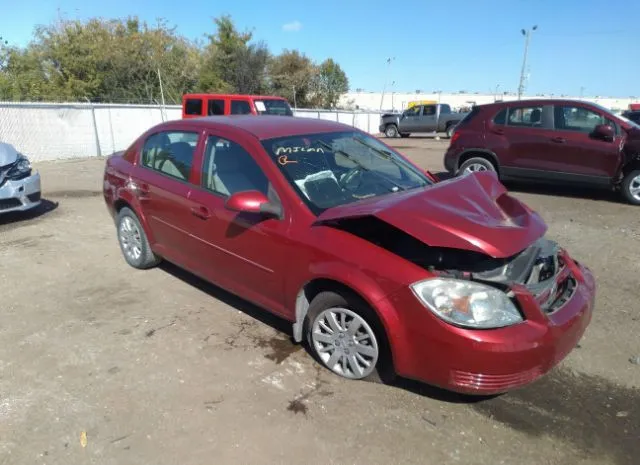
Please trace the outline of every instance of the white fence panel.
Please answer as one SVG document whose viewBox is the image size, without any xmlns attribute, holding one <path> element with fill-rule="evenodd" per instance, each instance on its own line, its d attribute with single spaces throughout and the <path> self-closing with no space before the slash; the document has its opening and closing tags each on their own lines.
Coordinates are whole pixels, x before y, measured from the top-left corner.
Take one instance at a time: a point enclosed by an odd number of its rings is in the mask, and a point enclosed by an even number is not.
<svg viewBox="0 0 640 465">
<path fill-rule="evenodd" d="M 117 151 L 126 149 L 138 136 L 151 127 L 162 122 L 163 118 L 161 107 L 154 107 L 134 106 L 130 107 L 118 106 L 98 106 L 94 108 L 96 115 L 96 120 L 98 131 L 98 138 L 100 142 L 100 155 L 105 155 Z"/>
<path fill-rule="evenodd" d="M 73 103 L 57 104 L 35 103 L 0 103 L 0 141 L 12 143 L 17 149 L 30 157 L 34 162 L 79 157 L 103 156 L 125 149 L 143 132 L 162 121 L 179 120 L 182 116 L 180 106 L 170 106 L 163 108 L 157 105 L 132 105 Z M 339 122 L 374 134 L 378 133 L 379 113 L 298 109 L 293 113 L 297 117 L 320 119 Z"/>
<path fill-rule="evenodd" d="M 25 153 L 34 161 L 92 156 L 96 154 L 96 145 L 94 127 L 91 112 L 81 105 L 52 106 L 31 105 L 27 106 L 21 105 L 0 106 L 0 141 L 12 143 L 21 152 Z"/>
</svg>

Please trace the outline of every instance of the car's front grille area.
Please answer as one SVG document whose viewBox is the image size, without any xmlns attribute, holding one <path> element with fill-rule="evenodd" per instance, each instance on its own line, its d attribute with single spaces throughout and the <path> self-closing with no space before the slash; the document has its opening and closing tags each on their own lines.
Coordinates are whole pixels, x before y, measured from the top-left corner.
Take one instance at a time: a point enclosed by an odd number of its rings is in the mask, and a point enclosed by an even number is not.
<svg viewBox="0 0 640 465">
<path fill-rule="evenodd" d="M 554 298 L 550 305 L 544 309 L 547 314 L 551 314 L 563 307 L 571 298 L 576 290 L 577 284 L 576 280 L 570 276 L 563 281 L 559 284 L 556 290 Z"/>
<path fill-rule="evenodd" d="M 470 390 L 487 391 L 495 391 L 497 392 L 517 387 L 528 383 L 543 375 L 542 367 L 538 366 L 531 369 L 517 373 L 505 374 L 483 374 L 452 370 L 450 374 L 450 381 L 457 386 Z"/>
<path fill-rule="evenodd" d="M 41 194 L 42 193 L 38 192 L 36 193 L 35 193 L 27 195 L 27 198 L 32 202 L 37 202 L 41 200 Z"/>
<path fill-rule="evenodd" d="M 20 200 L 16 198 L 11 198 L 9 199 L 0 199 L 0 211 L 9 209 L 17 207 L 20 207 L 22 204 Z"/>
</svg>

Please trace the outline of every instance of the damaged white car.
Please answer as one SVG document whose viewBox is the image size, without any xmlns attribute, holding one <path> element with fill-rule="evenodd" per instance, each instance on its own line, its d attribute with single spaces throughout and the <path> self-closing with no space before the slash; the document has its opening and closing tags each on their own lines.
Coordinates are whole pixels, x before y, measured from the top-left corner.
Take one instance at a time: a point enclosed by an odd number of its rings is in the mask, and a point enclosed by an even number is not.
<svg viewBox="0 0 640 465">
<path fill-rule="evenodd" d="M 17 151 L 13 145 L 6 143 L 0 142 L 0 214 L 16 211 L 26 211 L 38 206 L 41 202 L 41 182 L 39 173 L 33 171 L 31 164 L 28 158 Z"/>
</svg>

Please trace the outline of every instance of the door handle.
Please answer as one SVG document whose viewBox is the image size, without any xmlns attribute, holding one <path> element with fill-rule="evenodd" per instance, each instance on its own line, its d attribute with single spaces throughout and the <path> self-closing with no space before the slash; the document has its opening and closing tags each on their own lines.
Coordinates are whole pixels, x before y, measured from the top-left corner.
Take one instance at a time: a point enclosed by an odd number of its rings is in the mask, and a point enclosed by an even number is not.
<svg viewBox="0 0 640 465">
<path fill-rule="evenodd" d="M 207 208 L 203 206 L 198 206 L 200 207 L 192 207 L 191 210 L 192 214 L 195 216 L 205 220 L 209 219 L 211 216 L 211 214 Z"/>
<path fill-rule="evenodd" d="M 493 132 L 496 134 L 500 135 L 504 135 L 504 130 L 499 128 L 495 128 L 494 127 Z"/>
<path fill-rule="evenodd" d="M 555 137 L 551 139 L 552 142 L 557 143 L 565 143 L 566 141 L 566 139 L 561 137 Z"/>
</svg>

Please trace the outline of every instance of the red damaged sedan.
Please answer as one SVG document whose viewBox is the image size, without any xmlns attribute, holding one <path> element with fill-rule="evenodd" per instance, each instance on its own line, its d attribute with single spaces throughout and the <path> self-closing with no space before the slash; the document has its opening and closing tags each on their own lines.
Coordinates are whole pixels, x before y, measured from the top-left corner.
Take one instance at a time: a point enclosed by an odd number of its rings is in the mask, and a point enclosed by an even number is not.
<svg viewBox="0 0 640 465">
<path fill-rule="evenodd" d="M 305 342 L 325 367 L 344 378 L 357 379 L 396 374 L 462 393 L 495 394 L 528 384 L 558 364 L 578 343 L 591 319 L 595 290 L 593 274 L 555 243 L 545 238 L 546 226 L 540 216 L 509 194 L 493 173 L 485 172 L 440 182 L 381 141 L 354 128 L 329 121 L 295 118 L 236 116 L 199 118 L 162 123 L 147 131 L 124 152 L 109 157 L 104 174 L 104 198 L 116 224 L 118 240 L 125 260 L 135 268 L 146 269 L 165 259 L 292 322 L 294 341 Z"/>
</svg>

